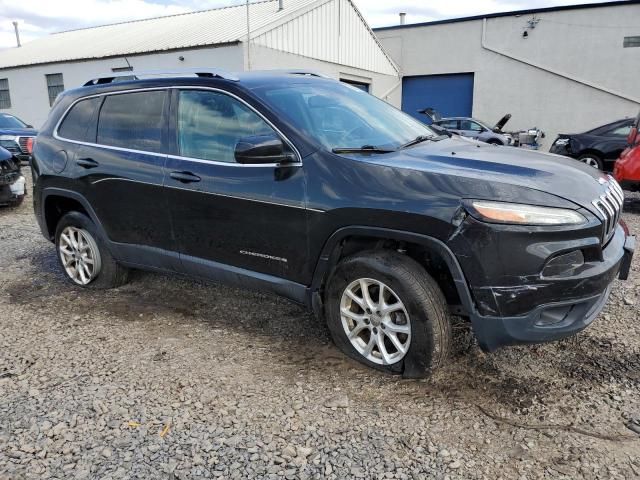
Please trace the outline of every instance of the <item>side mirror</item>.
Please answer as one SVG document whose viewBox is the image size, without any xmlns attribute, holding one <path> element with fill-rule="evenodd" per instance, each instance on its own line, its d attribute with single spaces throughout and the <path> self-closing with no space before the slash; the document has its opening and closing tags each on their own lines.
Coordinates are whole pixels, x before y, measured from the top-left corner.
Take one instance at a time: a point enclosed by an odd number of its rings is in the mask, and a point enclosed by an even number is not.
<svg viewBox="0 0 640 480">
<path fill-rule="evenodd" d="M 245 164 L 270 164 L 274 163 L 278 164 L 291 163 L 295 161 L 295 155 L 283 141 L 275 134 L 258 135 L 241 138 L 237 143 L 235 147 L 235 159 L 238 163 Z"/>
</svg>

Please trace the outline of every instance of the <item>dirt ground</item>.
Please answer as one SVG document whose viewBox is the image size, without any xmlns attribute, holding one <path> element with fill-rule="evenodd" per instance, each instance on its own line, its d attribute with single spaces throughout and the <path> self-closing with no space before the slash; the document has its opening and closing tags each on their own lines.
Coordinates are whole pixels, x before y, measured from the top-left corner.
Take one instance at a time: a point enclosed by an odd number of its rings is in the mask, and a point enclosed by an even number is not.
<svg viewBox="0 0 640 480">
<path fill-rule="evenodd" d="M 375 372 L 345 358 L 331 343 L 326 327 L 302 309 L 282 299 L 164 275 L 136 272 L 126 286 L 110 291 L 81 290 L 67 283 L 58 267 L 53 246 L 40 235 L 29 198 L 19 209 L 0 209 L 0 479 L 45 478 L 156 479 L 219 478 L 448 478 L 495 479 L 574 478 L 640 479 L 640 435 L 625 426 L 640 415 L 640 254 L 634 260 L 630 281 L 616 282 L 609 304 L 591 327 L 574 338 L 554 344 L 503 349 L 491 355 L 482 354 L 463 327 L 456 333 L 456 350 L 448 365 L 429 380 L 411 381 Z M 627 193 L 624 218 L 633 232 L 640 232 L 640 195 Z"/>
</svg>

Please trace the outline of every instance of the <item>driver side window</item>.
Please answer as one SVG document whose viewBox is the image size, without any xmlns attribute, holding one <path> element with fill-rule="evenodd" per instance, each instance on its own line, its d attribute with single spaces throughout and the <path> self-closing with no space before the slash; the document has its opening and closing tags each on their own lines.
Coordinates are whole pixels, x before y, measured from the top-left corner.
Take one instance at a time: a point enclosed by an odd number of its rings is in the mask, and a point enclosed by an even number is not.
<svg viewBox="0 0 640 480">
<path fill-rule="evenodd" d="M 223 93 L 203 90 L 180 90 L 178 106 L 178 139 L 179 155 L 186 157 L 230 163 L 235 163 L 235 146 L 244 137 L 259 135 L 275 134 L 274 130 L 258 115 L 243 103 L 232 97 Z"/>
</svg>

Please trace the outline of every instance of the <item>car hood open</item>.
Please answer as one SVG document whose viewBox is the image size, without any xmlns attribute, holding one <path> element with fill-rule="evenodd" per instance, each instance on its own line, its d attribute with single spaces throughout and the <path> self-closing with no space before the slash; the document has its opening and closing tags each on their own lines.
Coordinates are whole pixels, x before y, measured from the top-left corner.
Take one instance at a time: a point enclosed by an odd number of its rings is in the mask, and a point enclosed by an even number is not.
<svg viewBox="0 0 640 480">
<path fill-rule="evenodd" d="M 436 174 L 469 178 L 523 187 L 547 193 L 564 199 L 593 211 L 592 201 L 602 194 L 608 177 L 599 171 L 572 159 L 556 155 L 508 147 L 497 147 L 457 137 L 434 142 L 427 142 L 396 152 L 368 157 L 367 161 L 395 168 L 404 168 Z"/>
</svg>

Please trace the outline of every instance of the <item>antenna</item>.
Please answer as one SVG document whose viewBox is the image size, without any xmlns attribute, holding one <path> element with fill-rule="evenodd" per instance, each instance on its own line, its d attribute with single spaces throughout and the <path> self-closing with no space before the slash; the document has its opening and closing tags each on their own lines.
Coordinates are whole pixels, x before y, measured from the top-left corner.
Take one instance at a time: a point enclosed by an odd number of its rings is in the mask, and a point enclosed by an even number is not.
<svg viewBox="0 0 640 480">
<path fill-rule="evenodd" d="M 18 23 L 17 21 L 13 21 L 13 22 L 15 33 L 17 45 L 17 47 L 21 47 L 20 37 L 19 34 Z"/>
</svg>

